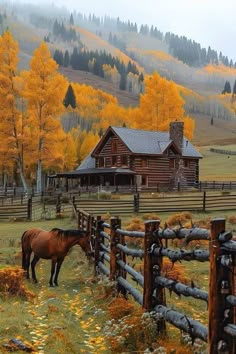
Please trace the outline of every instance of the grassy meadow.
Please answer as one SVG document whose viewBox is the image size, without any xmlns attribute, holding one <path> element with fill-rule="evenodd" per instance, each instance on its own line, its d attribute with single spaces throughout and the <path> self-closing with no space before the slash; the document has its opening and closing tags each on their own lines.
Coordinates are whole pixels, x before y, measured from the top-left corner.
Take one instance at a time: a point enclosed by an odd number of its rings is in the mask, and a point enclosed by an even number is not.
<svg viewBox="0 0 236 354">
<path fill-rule="evenodd" d="M 59 276 L 59 287 L 53 288 L 48 287 L 50 267 L 50 262 L 46 260 L 40 260 L 36 267 L 39 284 L 34 284 L 23 278 L 22 284 L 29 297 L 25 298 L 16 294 L 11 296 L 0 291 L 0 353 L 8 352 L 10 339 L 17 339 L 40 354 L 48 353 L 52 354 L 63 353 L 132 353 L 138 348 L 143 349 L 144 344 L 153 348 L 164 347 L 162 353 L 173 353 L 173 347 L 178 354 L 204 353 L 206 347 L 204 343 L 196 341 L 194 349 L 188 336 L 181 336 L 179 330 L 168 324 L 168 335 L 166 339 L 156 336 L 150 329 L 151 323 L 142 326 L 143 317 L 140 306 L 134 303 L 130 297 L 129 306 L 125 300 L 114 298 L 111 284 L 94 278 L 93 269 L 79 246 L 75 246 L 65 260 Z M 69 228 L 76 228 L 76 221 L 65 217 L 64 219 L 34 222 L 17 222 L 1 223 L 0 234 L 0 280 L 2 269 L 8 268 L 10 277 L 13 269 L 21 264 L 20 238 L 24 231 L 32 227 L 41 227 L 45 229 L 50 229 L 54 227 Z M 176 263 L 173 269 L 180 281 L 184 281 L 188 285 L 193 279 L 197 287 L 208 291 L 208 282 L 209 264 L 196 262 Z M 167 305 L 172 307 L 207 325 L 207 305 L 200 301 L 183 297 L 179 298 L 176 294 L 167 292 Z M 212 217 L 224 217 L 229 220 L 233 213 L 228 211 L 227 213 L 217 212 L 213 214 L 193 213 L 191 217 L 197 225 L 207 225 Z M 125 218 L 122 224 L 124 229 L 138 219 L 140 226 L 150 215 L 142 215 L 138 218 L 130 216 Z M 161 219 L 161 226 L 166 221 L 175 218 L 175 213 L 160 213 L 157 217 Z M 137 271 L 142 262 L 137 260 Z M 232 228 L 232 224 L 228 223 L 227 228 Z M 133 264 L 134 260 L 130 259 L 128 263 Z M 23 353 L 19 349 L 15 353 Z M 173 243 L 168 247 L 175 247 Z"/>
<path fill-rule="evenodd" d="M 206 146 L 199 148 L 200 153 L 203 155 L 203 159 L 200 160 L 199 170 L 200 172 L 200 180 L 205 181 L 236 181 L 236 155 L 229 155 L 225 154 L 217 153 L 210 151 L 210 148 L 215 148 L 232 151 L 236 151 L 236 145 L 231 145 L 219 146 L 214 145 L 210 146 Z"/>
<path fill-rule="evenodd" d="M 0 290 L 0 353 L 7 353 L 12 349 L 10 340 L 16 339 L 39 354 L 76 353 L 100 353 L 98 354 L 143 352 L 145 348 L 152 347 L 154 352 L 182 354 L 205 353 L 207 345 L 197 340 L 193 348 L 189 336 L 180 335 L 180 331 L 168 324 L 168 338 L 162 338 L 155 335 L 155 331 L 146 318 L 144 322 L 141 308 L 129 298 L 129 306 L 126 300 L 114 298 L 111 284 L 94 276 L 93 265 L 89 263 L 79 246 L 75 246 L 63 263 L 59 277 L 59 287 L 51 288 L 48 285 L 51 261 L 41 260 L 36 267 L 39 284 L 34 284 L 21 277 L 21 285 L 25 293 L 25 297 L 17 293 L 12 295 Z M 0 284 L 6 282 L 16 282 L 14 270 L 21 267 L 21 255 L 20 240 L 23 232 L 32 227 L 40 227 L 48 230 L 54 227 L 69 228 L 77 228 L 76 221 L 68 218 L 33 222 L 2 222 L 0 226 Z M 217 180 L 217 176 L 221 175 L 221 180 L 236 180 L 236 156 L 229 156 L 210 152 L 208 147 L 202 147 L 201 152 L 204 157 L 200 165 L 201 180 Z M 167 271 L 176 273 L 179 281 L 189 284 L 193 280 L 196 286 L 208 292 L 209 270 L 209 263 L 183 262 L 176 264 Z M 181 298 L 166 290 L 167 305 L 207 325 L 207 306 L 204 302 L 182 296 Z M 217 211 L 204 213 L 200 212 L 192 213 L 191 218 L 194 224 L 201 227 L 209 226 L 210 219 L 216 217 L 224 217 L 227 221 L 227 230 L 236 230 L 235 219 L 235 211 Z M 143 226 L 145 220 L 150 219 L 150 215 L 129 215 L 122 218 L 122 229 L 134 223 L 134 230 L 138 226 Z M 161 219 L 162 226 L 176 216 L 175 212 L 167 213 L 162 212 L 151 217 Z M 142 261 L 129 259 L 129 263 L 135 266 L 139 272 Z M 8 278 L 1 278 L 1 272 L 7 268 Z M 13 352 L 22 353 L 19 347 Z M 224 149 L 234 149 L 233 145 Z M 171 242 L 168 247 L 176 247 Z M 160 352 L 159 347 L 164 348 Z M 204 247 L 208 245 L 199 245 Z"/>
<path fill-rule="evenodd" d="M 39 283 L 35 284 L 23 279 L 23 284 L 29 292 L 29 299 L 19 296 L 10 296 L 4 293 L 0 292 L 0 353 L 8 352 L 7 348 L 11 339 L 17 339 L 26 345 L 33 348 L 34 352 L 55 354 L 60 353 L 110 353 L 109 347 L 101 333 L 101 327 L 106 318 L 102 298 L 103 288 L 93 283 L 93 266 L 88 261 L 80 247 L 76 245 L 66 258 L 59 274 L 59 287 L 51 288 L 48 285 L 51 261 L 40 260 L 36 267 L 36 273 L 38 277 Z M 59 220 L 43 221 L 31 223 L 1 223 L 0 234 L 0 271 L 8 266 L 9 274 L 13 273 L 12 267 L 20 266 L 21 262 L 20 245 L 20 238 L 22 233 L 30 227 L 41 227 L 49 230 L 54 227 L 69 228 L 76 228 L 75 222 L 69 219 Z M 20 349 L 15 352 L 23 353 Z"/>
</svg>

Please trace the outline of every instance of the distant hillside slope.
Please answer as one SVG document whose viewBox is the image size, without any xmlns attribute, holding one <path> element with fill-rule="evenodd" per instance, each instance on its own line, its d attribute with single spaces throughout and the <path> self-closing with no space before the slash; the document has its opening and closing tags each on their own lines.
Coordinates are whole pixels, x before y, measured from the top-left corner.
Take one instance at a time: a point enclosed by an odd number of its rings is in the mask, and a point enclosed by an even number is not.
<svg viewBox="0 0 236 354">
<path fill-rule="evenodd" d="M 85 47 L 91 50 L 105 50 L 112 55 L 117 56 L 126 63 L 130 60 L 134 60 L 140 70 L 151 74 L 155 69 L 162 75 L 199 93 L 205 97 L 208 104 L 211 104 L 209 95 L 219 94 L 222 90 L 226 79 L 231 82 L 231 88 L 236 76 L 236 70 L 233 68 L 226 68 L 223 66 L 215 66 L 211 65 L 200 69 L 192 68 L 168 54 L 168 49 L 166 44 L 158 39 L 134 33 L 125 32 L 116 32 L 117 35 L 125 45 L 126 51 L 124 52 L 109 43 L 108 39 L 109 33 L 104 31 L 100 36 L 82 27 L 75 26 Z M 193 143 L 197 145 L 222 144 L 236 144 L 236 118 L 231 121 L 214 118 L 214 125 L 209 124 L 212 114 L 210 110 L 208 115 L 195 115 L 196 125 Z M 28 69 L 30 59 L 35 48 L 38 47 L 44 36 L 48 34 L 49 28 L 37 28 L 17 19 L 17 17 L 11 17 L 10 11 L 6 26 L 11 30 L 20 47 L 20 58 L 19 69 Z M 66 68 L 60 68 L 60 72 L 72 82 L 76 82 L 93 86 L 117 97 L 119 104 L 128 107 L 134 107 L 139 105 L 139 95 L 121 90 L 113 84 L 100 77 L 87 72 L 77 71 Z M 72 51 L 76 43 L 72 42 L 64 42 L 58 39 L 54 39 L 48 44 L 53 54 L 56 49 Z M 219 98 L 214 96 L 215 101 L 220 102 Z M 190 95 L 190 105 L 194 97 Z M 189 95 L 185 94 L 187 100 Z"/>
<path fill-rule="evenodd" d="M 119 104 L 129 108 L 129 106 L 134 107 L 139 104 L 139 99 L 138 95 L 133 94 L 126 91 L 120 90 L 113 84 L 108 82 L 104 79 L 98 76 L 96 76 L 88 72 L 81 71 L 77 70 L 73 70 L 69 68 L 64 68 L 62 67 L 58 70 L 66 77 L 67 77 L 70 82 L 77 82 L 81 84 L 84 84 L 92 86 L 96 89 L 102 90 L 116 97 L 117 97 Z"/>
<path fill-rule="evenodd" d="M 223 145 L 232 144 L 236 144 L 236 120 L 230 121 L 226 120 L 214 119 L 214 123 L 215 124 L 211 125 L 211 121 L 209 116 L 196 114 L 191 116 L 195 119 L 195 131 L 194 135 L 193 142 L 196 146 L 204 146 L 216 144 Z M 117 97 L 119 104 L 128 107 L 134 107 L 139 105 L 139 96 L 115 88 L 113 84 L 109 83 L 103 79 L 90 73 L 88 73 L 81 71 L 77 71 L 66 68 L 61 68 L 60 72 L 68 78 L 71 82 L 77 82 L 83 84 L 90 85 L 95 88 L 100 89 Z"/>
</svg>

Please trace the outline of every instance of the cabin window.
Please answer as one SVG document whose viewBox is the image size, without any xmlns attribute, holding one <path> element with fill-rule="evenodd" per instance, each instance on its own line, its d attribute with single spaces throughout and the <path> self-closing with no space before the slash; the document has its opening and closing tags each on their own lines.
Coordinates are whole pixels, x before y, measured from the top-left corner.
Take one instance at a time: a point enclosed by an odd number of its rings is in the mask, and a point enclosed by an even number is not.
<svg viewBox="0 0 236 354">
<path fill-rule="evenodd" d="M 171 169 L 175 168 L 175 159 L 170 159 L 169 162 L 169 166 Z"/>
<path fill-rule="evenodd" d="M 184 168 L 189 168 L 190 166 L 190 160 L 186 159 L 184 159 Z"/>
<path fill-rule="evenodd" d="M 112 156 L 112 166 L 116 166 L 117 164 L 117 156 Z"/>
<path fill-rule="evenodd" d="M 144 186 L 146 186 L 147 182 L 147 177 L 146 176 L 142 176 L 141 184 Z"/>
<path fill-rule="evenodd" d="M 99 157 L 99 167 L 104 167 L 105 165 L 105 161 L 104 157 Z"/>
<path fill-rule="evenodd" d="M 141 167 L 148 167 L 148 159 L 146 158 L 142 158 L 141 161 Z"/>
<path fill-rule="evenodd" d="M 122 155 L 121 158 L 121 165 L 124 166 L 128 166 L 128 159 L 127 155 Z"/>
<path fill-rule="evenodd" d="M 117 141 L 112 141 L 111 149 L 112 151 L 110 152 L 114 153 L 117 153 Z"/>
</svg>

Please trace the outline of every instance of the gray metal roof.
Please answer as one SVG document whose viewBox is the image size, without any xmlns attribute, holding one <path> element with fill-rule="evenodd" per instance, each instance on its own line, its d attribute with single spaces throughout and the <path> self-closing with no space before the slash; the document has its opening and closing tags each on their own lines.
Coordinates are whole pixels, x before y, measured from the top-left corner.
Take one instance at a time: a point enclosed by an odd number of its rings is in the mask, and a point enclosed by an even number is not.
<svg viewBox="0 0 236 354">
<path fill-rule="evenodd" d="M 85 175 L 90 174 L 88 175 L 95 174 L 99 175 L 108 174 L 118 174 L 116 175 L 123 174 L 130 175 L 130 174 L 134 175 L 136 173 L 135 172 L 127 168 L 90 168 L 88 167 L 80 168 L 81 164 L 76 170 L 67 172 L 57 173 L 54 177 L 56 176 L 61 177 L 69 177 Z"/>
<path fill-rule="evenodd" d="M 117 127 L 111 126 L 112 130 L 114 131 L 133 153 L 148 154 L 157 155 L 162 154 L 171 143 L 173 141 L 170 139 L 169 132 L 165 132 L 149 131 Z M 202 156 L 184 136 L 183 141 L 183 146 L 182 157 L 188 157 L 201 158 Z"/>
</svg>

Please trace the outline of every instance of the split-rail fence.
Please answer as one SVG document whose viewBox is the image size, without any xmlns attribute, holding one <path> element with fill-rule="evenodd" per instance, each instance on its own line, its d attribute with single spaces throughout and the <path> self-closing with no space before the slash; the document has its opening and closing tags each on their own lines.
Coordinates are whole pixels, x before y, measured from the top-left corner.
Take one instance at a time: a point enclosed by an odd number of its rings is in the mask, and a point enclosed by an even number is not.
<svg viewBox="0 0 236 354">
<path fill-rule="evenodd" d="M 225 231 L 225 219 L 212 219 L 210 230 L 193 227 L 189 229 L 183 228 L 161 228 L 159 220 L 145 221 L 145 232 L 128 231 L 121 228 L 121 219 L 117 217 L 110 217 L 110 224 L 102 220 L 101 216 L 93 216 L 82 210 L 77 210 L 78 222 L 78 228 L 83 228 L 90 232 L 94 255 L 94 268 L 96 274 L 101 273 L 116 281 L 118 290 L 124 294 L 131 294 L 136 301 L 147 311 L 155 311 L 161 318 L 158 323 L 160 333 L 166 332 L 166 321 L 190 335 L 192 339 L 199 338 L 203 341 L 208 343 L 208 354 L 224 353 L 233 354 L 236 350 L 235 344 L 236 332 L 235 260 L 236 250 L 236 242 L 231 232 Z M 162 270 L 164 257 L 169 258 L 172 262 L 183 261 L 210 262 L 209 279 L 209 288 L 208 292 L 195 286 L 193 281 L 190 286 L 164 276 Z M 205 302 L 208 309 L 208 327 L 180 311 L 167 306 L 166 302 L 165 289 L 175 292 L 179 296 L 192 297 L 197 300 Z M 204 240 L 210 244 L 207 249 L 189 249 L 185 246 L 195 240 Z M 143 259 L 143 271 L 139 272 L 128 264 L 129 257 Z M 127 239 L 138 238 L 143 240 L 143 246 L 140 250 L 127 246 Z M 182 249 L 169 248 L 170 240 L 177 240 L 182 241 Z"/>
</svg>

